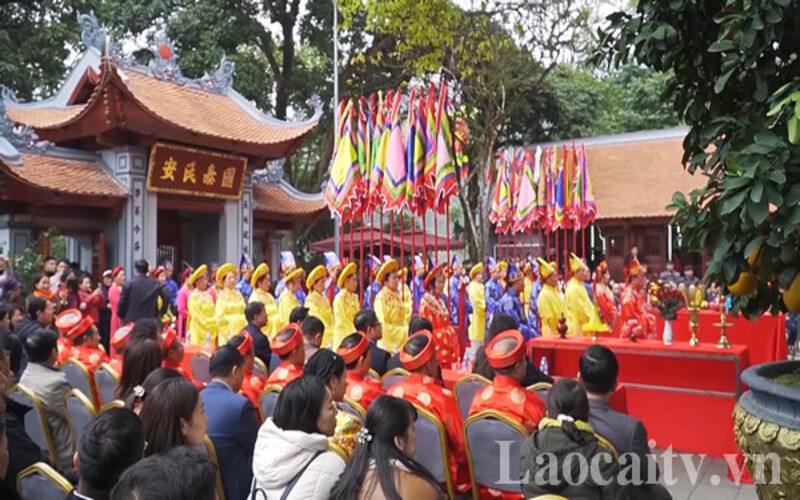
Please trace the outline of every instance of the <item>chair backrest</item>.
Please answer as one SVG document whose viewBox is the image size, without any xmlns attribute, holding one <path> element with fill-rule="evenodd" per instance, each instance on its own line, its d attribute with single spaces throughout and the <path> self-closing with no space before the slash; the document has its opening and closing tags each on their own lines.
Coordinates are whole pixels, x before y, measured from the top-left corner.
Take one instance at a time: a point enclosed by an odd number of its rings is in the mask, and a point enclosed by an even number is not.
<svg viewBox="0 0 800 500">
<path fill-rule="evenodd" d="M 418 415 L 415 425 L 417 437 L 417 446 L 415 460 L 427 468 L 438 482 L 445 485 L 449 498 L 455 498 L 455 491 L 449 463 L 446 432 L 442 423 L 437 416 L 420 406 L 415 405 Z"/>
<path fill-rule="evenodd" d="M 116 391 L 119 384 L 119 376 L 108 364 L 103 363 L 95 370 L 94 375 L 95 386 L 97 387 L 100 398 L 100 403 L 104 406 L 108 404 L 114 400 Z"/>
<path fill-rule="evenodd" d="M 385 373 L 381 380 L 384 389 L 388 389 L 397 382 L 404 379 L 408 378 L 410 374 L 407 370 L 400 368 L 395 368 Z"/>
<path fill-rule="evenodd" d="M 73 358 L 67 360 L 62 364 L 61 369 L 65 374 L 71 386 L 79 390 L 84 394 L 89 396 L 90 398 L 93 393 L 92 388 L 92 380 L 89 371 L 84 364 Z"/>
<path fill-rule="evenodd" d="M 194 379 L 207 384 L 211 381 L 210 371 L 209 367 L 210 363 L 210 356 L 206 353 L 201 351 L 196 354 L 190 359 L 190 363 L 192 374 Z"/>
<path fill-rule="evenodd" d="M 37 396 L 32 392 L 20 384 L 17 384 L 10 394 L 9 397 L 16 402 L 33 409 L 27 412 L 24 417 L 24 426 L 26 432 L 33 442 L 37 444 L 42 450 L 45 455 L 54 463 L 57 461 L 57 455 L 45 414 L 43 406 Z"/>
<path fill-rule="evenodd" d="M 67 418 L 73 437 L 73 442 L 77 445 L 80 441 L 83 431 L 85 427 L 96 413 L 93 403 L 78 389 L 74 388 L 65 396 L 65 401 L 67 412 Z"/>
<path fill-rule="evenodd" d="M 522 484 L 509 484 L 504 480 L 511 478 L 515 482 L 520 478 L 521 448 L 528 434 L 523 426 L 502 413 L 493 410 L 489 410 L 475 414 L 466 420 L 464 430 L 468 462 L 474 491 L 478 491 L 478 484 L 496 490 L 512 493 L 522 493 Z"/>
<path fill-rule="evenodd" d="M 479 390 L 491 384 L 489 380 L 478 374 L 470 374 L 458 380 L 454 386 L 454 394 L 463 420 L 467 419 L 471 405 L 476 394 Z"/>
<path fill-rule="evenodd" d="M 272 385 L 265 388 L 259 395 L 259 407 L 258 409 L 261 415 L 261 420 L 264 421 L 273 416 L 277 403 L 278 398 L 280 394 L 280 387 Z"/>
<path fill-rule="evenodd" d="M 217 495 L 217 500 L 225 500 L 225 495 L 218 462 L 218 458 L 214 444 L 208 435 L 205 435 L 204 440 L 205 451 L 209 459 L 215 466 L 217 471 L 216 473 L 215 488 Z"/>
<path fill-rule="evenodd" d="M 355 401 L 345 396 L 342 401 L 338 405 L 339 409 L 345 412 L 353 415 L 358 418 L 362 425 L 365 423 L 366 413 L 365 408 Z"/>
<path fill-rule="evenodd" d="M 265 379 L 269 376 L 269 372 L 266 367 L 266 366 L 262 360 L 256 357 L 254 360 L 254 364 L 253 373 L 258 376 L 259 376 Z"/>
<path fill-rule="evenodd" d="M 100 410 L 101 414 L 104 411 L 114 408 L 125 408 L 125 404 L 123 400 L 115 399 L 110 402 L 102 407 Z"/>
<path fill-rule="evenodd" d="M 545 495 L 541 495 L 527 499 L 529 500 L 570 500 L 568 499 L 570 498 L 555 494 L 543 494 Z"/>
<path fill-rule="evenodd" d="M 373 369 L 371 367 L 365 377 L 370 378 L 376 381 L 380 381 L 381 379 L 380 374 L 375 370 Z"/>
<path fill-rule="evenodd" d="M 45 463 L 41 462 L 37 462 L 19 472 L 17 476 L 17 487 L 21 500 L 63 500 L 66 495 L 72 490 L 72 484 L 51 467 Z"/>
<path fill-rule="evenodd" d="M 270 361 L 269 366 L 269 372 L 272 373 L 280 364 L 280 357 L 274 353 L 271 353 Z"/>
</svg>

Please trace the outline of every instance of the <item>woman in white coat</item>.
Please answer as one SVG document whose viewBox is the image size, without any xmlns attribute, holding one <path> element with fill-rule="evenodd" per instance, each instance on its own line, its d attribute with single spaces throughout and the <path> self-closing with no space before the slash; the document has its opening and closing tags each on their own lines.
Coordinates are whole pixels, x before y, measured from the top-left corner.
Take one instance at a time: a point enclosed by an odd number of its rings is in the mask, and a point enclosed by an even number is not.
<svg viewBox="0 0 800 500">
<path fill-rule="evenodd" d="M 253 466 L 254 482 L 250 498 L 260 499 L 305 500 L 326 500 L 330 498 L 331 491 L 345 468 L 345 462 L 337 453 L 328 450 L 328 437 L 334 435 L 337 410 L 330 392 L 320 378 L 312 376 L 302 376 L 286 385 L 279 397 L 273 417 L 266 420 L 259 430 L 254 452 Z"/>
</svg>

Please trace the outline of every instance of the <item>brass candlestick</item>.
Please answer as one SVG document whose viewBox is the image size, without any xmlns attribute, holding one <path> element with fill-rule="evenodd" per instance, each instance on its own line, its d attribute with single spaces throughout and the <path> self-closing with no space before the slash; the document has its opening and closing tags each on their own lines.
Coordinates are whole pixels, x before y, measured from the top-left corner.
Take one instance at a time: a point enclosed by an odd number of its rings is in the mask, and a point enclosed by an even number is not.
<svg viewBox="0 0 800 500">
<path fill-rule="evenodd" d="M 724 297 L 721 297 L 722 304 L 720 308 L 720 322 L 713 325 L 720 328 L 720 337 L 717 343 L 717 349 L 730 349 L 732 346 L 727 337 L 726 330 L 727 326 L 732 326 L 732 323 L 726 322 L 727 312 L 724 301 Z"/>
<path fill-rule="evenodd" d="M 688 310 L 690 313 L 689 322 L 690 330 L 692 334 L 688 344 L 692 347 L 696 347 L 700 345 L 700 342 L 697 334 L 699 331 L 699 313 L 700 309 L 697 307 L 689 307 Z"/>
</svg>

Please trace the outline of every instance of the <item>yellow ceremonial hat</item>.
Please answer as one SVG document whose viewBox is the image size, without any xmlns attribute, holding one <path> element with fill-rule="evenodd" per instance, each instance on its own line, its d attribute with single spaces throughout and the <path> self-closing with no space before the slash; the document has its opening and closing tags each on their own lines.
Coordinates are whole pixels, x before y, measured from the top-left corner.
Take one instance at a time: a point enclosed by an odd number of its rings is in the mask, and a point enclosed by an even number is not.
<svg viewBox="0 0 800 500">
<path fill-rule="evenodd" d="M 508 262 L 504 260 L 498 263 L 498 267 L 502 272 L 502 270 L 506 270 L 508 267 Z"/>
<path fill-rule="evenodd" d="M 574 253 L 570 253 L 569 260 L 570 270 L 573 274 L 579 270 L 586 267 L 583 261 Z"/>
<path fill-rule="evenodd" d="M 376 281 L 382 286 L 384 280 L 387 275 L 393 272 L 397 272 L 399 269 L 399 265 L 397 261 L 393 259 L 389 259 L 381 265 L 376 273 Z"/>
<path fill-rule="evenodd" d="M 216 280 L 217 286 L 222 286 L 226 275 L 230 273 L 236 274 L 237 270 L 236 271 L 236 267 L 233 263 L 227 262 L 220 266 L 217 270 L 216 275 Z"/>
<path fill-rule="evenodd" d="M 552 275 L 557 272 L 556 262 L 549 263 L 541 258 L 537 258 L 537 262 L 539 266 L 539 274 L 542 279 L 546 279 Z"/>
<path fill-rule="evenodd" d="M 202 264 L 196 268 L 188 278 L 187 281 L 190 286 L 194 286 L 195 282 L 202 276 L 208 274 L 208 268 L 206 264 Z"/>
<path fill-rule="evenodd" d="M 327 268 L 323 265 L 318 265 L 310 271 L 306 280 L 306 287 L 310 290 L 317 281 L 326 277 L 328 273 Z"/>
<path fill-rule="evenodd" d="M 480 262 L 476 264 L 470 269 L 469 275 L 470 279 L 474 279 L 475 276 L 480 273 L 483 273 L 484 269 L 484 263 Z"/>
<path fill-rule="evenodd" d="M 261 277 L 269 274 L 270 270 L 269 266 L 265 263 L 260 263 L 254 271 L 251 280 L 251 286 L 256 288 L 259 280 L 260 282 Z"/>
<path fill-rule="evenodd" d="M 296 268 L 284 276 L 284 282 L 288 284 L 289 283 L 299 276 L 303 276 L 306 272 L 301 268 Z"/>
<path fill-rule="evenodd" d="M 346 280 L 357 271 L 357 267 L 355 263 L 351 261 L 346 265 L 345 265 L 340 274 L 337 281 L 337 284 L 340 289 L 343 288 Z"/>
</svg>

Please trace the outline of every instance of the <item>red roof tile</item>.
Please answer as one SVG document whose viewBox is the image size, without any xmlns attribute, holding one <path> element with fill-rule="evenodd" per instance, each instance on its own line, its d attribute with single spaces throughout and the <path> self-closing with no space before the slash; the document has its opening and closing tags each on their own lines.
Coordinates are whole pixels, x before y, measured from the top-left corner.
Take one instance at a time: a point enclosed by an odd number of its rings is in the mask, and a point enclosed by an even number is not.
<svg viewBox="0 0 800 500">
<path fill-rule="evenodd" d="M 277 215 L 315 215 L 326 209 L 325 201 L 320 196 L 318 200 L 302 199 L 294 195 L 279 185 L 273 185 L 253 184 L 253 196 L 256 203 L 255 208 L 255 212 L 262 212 Z"/>
<path fill-rule="evenodd" d="M 106 173 L 98 162 L 73 160 L 38 154 L 21 154 L 22 165 L 8 164 L 0 160 L 0 169 L 12 176 L 29 185 L 50 191 L 69 194 L 123 198 L 127 195 L 125 191 Z"/>
</svg>

